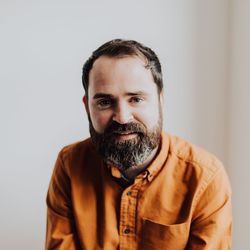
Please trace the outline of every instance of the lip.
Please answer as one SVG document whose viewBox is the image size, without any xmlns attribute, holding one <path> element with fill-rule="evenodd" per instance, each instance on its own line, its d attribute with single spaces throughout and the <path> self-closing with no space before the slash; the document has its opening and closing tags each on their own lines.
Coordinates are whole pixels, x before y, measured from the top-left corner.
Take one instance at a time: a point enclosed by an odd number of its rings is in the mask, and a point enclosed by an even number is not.
<svg viewBox="0 0 250 250">
<path fill-rule="evenodd" d="M 120 132 L 118 133 L 114 133 L 114 134 L 116 138 L 116 139 L 121 140 L 129 140 L 134 138 L 137 137 L 137 133 L 135 132 Z"/>
</svg>

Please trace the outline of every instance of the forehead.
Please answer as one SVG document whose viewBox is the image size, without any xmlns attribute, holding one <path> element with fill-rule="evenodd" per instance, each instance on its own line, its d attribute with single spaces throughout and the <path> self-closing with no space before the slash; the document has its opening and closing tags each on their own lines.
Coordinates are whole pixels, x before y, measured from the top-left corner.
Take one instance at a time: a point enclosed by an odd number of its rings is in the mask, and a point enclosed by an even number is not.
<svg viewBox="0 0 250 250">
<path fill-rule="evenodd" d="M 105 56 L 100 56 L 94 63 L 89 75 L 89 95 L 94 94 L 97 92 L 109 92 L 120 93 L 126 91 L 130 92 L 137 91 L 142 91 L 150 93 L 153 91 L 157 91 L 157 87 L 152 75 L 150 69 L 146 68 L 146 61 L 137 56 L 111 57 Z"/>
</svg>

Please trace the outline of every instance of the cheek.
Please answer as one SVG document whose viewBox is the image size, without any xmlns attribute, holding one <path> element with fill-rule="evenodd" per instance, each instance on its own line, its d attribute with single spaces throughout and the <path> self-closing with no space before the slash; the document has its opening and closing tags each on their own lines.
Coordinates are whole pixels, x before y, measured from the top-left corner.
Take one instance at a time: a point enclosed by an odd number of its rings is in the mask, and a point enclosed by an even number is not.
<svg viewBox="0 0 250 250">
<path fill-rule="evenodd" d="M 101 112 L 90 111 L 90 116 L 92 123 L 93 126 L 97 133 L 103 133 L 105 129 L 111 118 L 111 115 L 106 112 Z"/>
<path fill-rule="evenodd" d="M 148 129 L 152 129 L 153 128 L 158 124 L 160 117 L 161 108 L 161 104 L 159 99 L 158 94 L 154 96 L 152 96 L 152 97 L 140 111 L 141 112 L 137 113 L 138 117 L 144 124 Z"/>
<path fill-rule="evenodd" d="M 159 117 L 159 110 L 155 108 L 152 110 L 148 109 L 144 110 L 136 115 L 135 119 L 142 123 L 149 129 L 153 128 L 158 123 Z"/>
</svg>

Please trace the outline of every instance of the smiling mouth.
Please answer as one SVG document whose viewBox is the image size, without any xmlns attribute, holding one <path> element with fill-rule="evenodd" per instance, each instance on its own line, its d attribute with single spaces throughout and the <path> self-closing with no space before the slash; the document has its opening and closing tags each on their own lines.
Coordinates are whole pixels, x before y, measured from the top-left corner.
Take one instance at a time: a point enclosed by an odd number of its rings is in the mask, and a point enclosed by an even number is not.
<svg viewBox="0 0 250 250">
<path fill-rule="evenodd" d="M 134 132 L 115 132 L 114 135 L 116 138 L 116 139 L 121 140 L 128 140 L 133 139 L 138 136 L 138 133 Z"/>
</svg>

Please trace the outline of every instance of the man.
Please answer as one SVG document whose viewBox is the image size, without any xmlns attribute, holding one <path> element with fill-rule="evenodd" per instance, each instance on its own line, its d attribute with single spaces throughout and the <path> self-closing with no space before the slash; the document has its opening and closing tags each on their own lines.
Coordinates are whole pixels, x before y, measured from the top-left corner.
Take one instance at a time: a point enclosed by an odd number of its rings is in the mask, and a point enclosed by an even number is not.
<svg viewBox="0 0 250 250">
<path fill-rule="evenodd" d="M 96 50 L 84 65 L 82 78 L 85 94 L 83 101 L 88 115 L 91 138 L 65 147 L 59 154 L 51 180 L 47 198 L 47 226 L 46 249 L 72 250 L 77 249 L 91 250 L 96 249 L 119 250 L 150 249 L 179 250 L 184 249 L 225 250 L 231 248 L 231 191 L 227 176 L 221 163 L 214 156 L 179 138 L 165 133 L 162 129 L 163 88 L 161 66 L 157 57 L 151 49 L 135 41 L 117 39 L 106 43 Z"/>
</svg>

